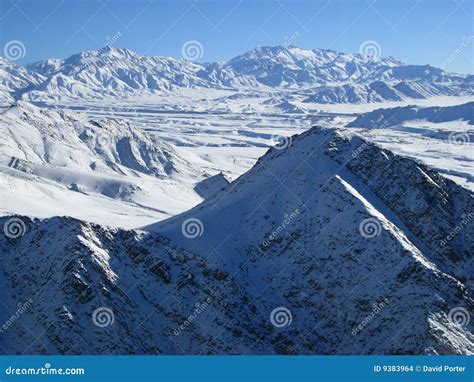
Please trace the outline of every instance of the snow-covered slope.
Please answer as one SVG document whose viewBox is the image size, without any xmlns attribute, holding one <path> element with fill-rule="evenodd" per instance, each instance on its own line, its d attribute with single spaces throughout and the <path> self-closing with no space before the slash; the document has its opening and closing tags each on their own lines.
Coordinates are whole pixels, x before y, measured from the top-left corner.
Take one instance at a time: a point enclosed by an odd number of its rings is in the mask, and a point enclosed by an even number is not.
<svg viewBox="0 0 474 382">
<path fill-rule="evenodd" d="M 281 46 L 270 47 L 264 46 L 252 50 L 223 63 L 220 67 L 224 70 L 253 78 L 258 82 L 267 86 L 276 87 L 314 85 L 321 85 L 329 83 L 340 83 L 350 79 L 354 81 L 366 79 L 372 76 L 376 77 L 375 72 L 386 70 L 396 65 L 403 65 L 400 61 L 392 58 L 382 59 L 374 59 L 358 54 L 349 54 L 321 49 L 307 50 L 292 46 L 287 47 Z"/>
<path fill-rule="evenodd" d="M 474 244 L 473 194 L 419 163 L 396 155 L 349 133 L 336 133 L 332 130 L 315 128 L 293 140 L 292 146 L 285 150 L 273 149 L 259 161 L 255 167 L 232 184 L 230 188 L 186 213 L 149 227 L 190 251 L 206 258 L 214 265 L 228 271 L 239 269 L 246 284 L 245 290 L 251 290 L 267 311 L 282 305 L 293 313 L 293 326 L 288 329 L 290 344 L 301 351 L 302 343 L 290 338 L 304 338 L 320 352 L 405 353 L 473 351 L 473 335 L 466 330 L 459 338 L 461 328 L 450 325 L 446 318 L 450 310 L 458 306 L 472 309 L 473 272 L 471 267 Z M 364 320 L 370 310 L 369 305 L 386 299 L 390 302 L 368 331 L 352 337 L 348 332 L 351 323 Z M 199 236 L 189 239 L 183 235 L 191 221 L 200 222 Z M 462 337 L 464 350 L 459 350 L 457 339 Z"/>
<path fill-rule="evenodd" d="M 394 151 L 420 160 L 473 191 L 474 189 L 474 101 L 463 104 L 451 106 L 433 106 L 429 107 L 409 106 L 377 109 L 359 116 L 346 125 L 354 130 Z"/>
<path fill-rule="evenodd" d="M 426 65 L 406 65 L 392 57 L 379 59 L 359 54 L 350 54 L 320 49 L 307 50 L 295 47 L 276 46 L 272 47 L 259 47 L 227 61 L 203 64 L 163 57 L 147 57 L 126 49 L 105 48 L 98 51 L 82 52 L 64 60 L 49 60 L 28 65 L 28 69 L 46 78 L 42 83 L 27 91 L 29 100 L 58 100 L 67 98 L 96 99 L 144 94 L 175 90 L 179 88 L 246 89 L 260 90 L 281 89 L 288 91 L 292 89 L 305 89 L 306 102 L 321 103 L 353 103 L 391 101 L 398 101 L 406 99 L 422 99 L 440 95 L 449 96 L 473 95 L 474 91 L 474 81 L 472 76 L 454 74 Z"/>
<path fill-rule="evenodd" d="M 287 148 L 272 149 L 247 173 L 194 209 L 141 231 L 110 229 L 68 218 L 56 218 L 39 221 L 16 216 L 16 232 L 11 219 L 3 218 L 1 223 L 10 230 L 10 237 L 0 239 L 2 257 L 3 317 L 16 311 L 18 302 L 30 301 L 31 309 L 22 309 L 22 325 L 14 324 L 1 334 L 6 352 L 89 354 L 157 353 L 200 354 L 472 354 L 474 350 L 473 323 L 459 318 L 457 314 L 472 311 L 473 272 L 471 267 L 474 244 L 473 194 L 415 161 L 395 155 L 352 134 L 326 129 L 314 128 L 291 141 Z M 37 341 L 32 341 L 31 333 L 44 333 Z"/>
<path fill-rule="evenodd" d="M 456 265 L 456 261 L 468 261 L 473 243 L 472 237 L 473 221 L 469 224 L 463 234 L 441 248 L 440 243 L 457 221 L 462 221 L 462 215 L 472 212 L 474 205 L 473 194 L 418 162 L 395 154 L 348 132 L 331 129 L 314 128 L 295 139 L 287 150 L 271 149 L 251 170 L 235 181 L 221 193 L 183 214 L 148 227 L 168 235 L 193 251 L 209 250 L 230 234 L 236 242 L 227 239 L 223 251 L 232 259 L 232 251 L 225 250 L 227 246 L 237 245 L 242 229 L 246 231 L 243 237 L 264 237 L 269 227 L 275 226 L 279 219 L 284 220 L 284 216 L 298 209 L 303 211 L 309 208 L 323 207 L 321 198 L 333 193 L 332 189 L 343 191 L 349 184 L 348 194 L 358 191 L 365 202 L 351 204 L 362 210 L 354 212 L 354 217 L 350 220 L 343 219 L 332 227 L 337 230 L 347 230 L 352 222 L 357 223 L 357 214 L 372 214 L 380 220 L 382 214 L 402 231 L 410 232 L 411 238 L 421 252 L 431 260 L 440 262 L 440 266 L 451 272 L 471 272 Z M 189 241 L 183 239 L 181 233 L 181 222 L 191 216 L 201 219 L 208 235 L 204 238 Z M 326 212 L 344 211 L 342 201 L 334 201 L 334 209 Z M 315 214 L 306 213 L 323 222 L 324 209 L 319 211 Z M 451 263 L 451 255 L 442 255 L 448 252 L 454 252 L 455 262 Z M 235 219 L 221 219 L 227 213 Z M 256 219 L 263 216 L 257 227 Z M 329 226 L 321 225 L 321 229 L 327 230 Z M 302 212 L 298 219 L 304 218 Z"/>
<path fill-rule="evenodd" d="M 436 123 L 440 123 L 456 121 L 465 121 L 470 125 L 474 125 L 474 102 L 470 102 L 464 104 L 451 106 L 439 107 L 438 106 L 428 107 L 407 106 L 394 108 L 385 108 L 377 109 L 371 112 L 363 114 L 346 126 L 351 127 L 365 127 L 374 128 L 387 127 L 401 125 L 406 122 L 420 121 L 418 123 L 424 123 L 421 121 Z"/>
<path fill-rule="evenodd" d="M 202 70 L 202 66 L 191 62 L 164 57 L 151 57 L 143 56 L 126 49 L 105 48 L 101 50 L 84 52 L 72 56 L 64 60 L 50 60 L 28 65 L 28 69 L 42 74 L 47 77 L 46 81 L 33 91 L 30 98 L 34 100 L 36 95 L 45 93 L 59 99 L 63 95 L 68 95 L 80 98 L 100 98 L 106 96 L 114 96 L 125 93 L 167 90 L 171 90 L 176 87 L 206 87 L 210 85 L 198 76 L 198 72 Z"/>
<path fill-rule="evenodd" d="M 47 78 L 34 71 L 31 71 L 26 68 L 19 66 L 5 58 L 0 57 L 0 107 L 3 109 L 7 108 L 14 103 L 15 99 L 20 97 L 21 93 L 29 90 L 34 87 L 39 85 L 45 81 Z"/>
<path fill-rule="evenodd" d="M 0 331 L 1 347 L 5 353 L 152 354 L 401 354 L 470 354 L 474 353 L 473 322 L 455 319 L 472 311 L 474 212 L 472 186 L 472 103 L 445 108 L 415 106 L 379 110 L 357 117 L 351 114 L 374 108 L 360 103 L 413 101 L 438 96 L 473 96 L 473 77 L 449 73 L 429 66 L 406 65 L 392 58 L 379 59 L 324 50 L 305 50 L 294 47 L 261 47 L 226 62 L 203 64 L 169 58 L 147 57 L 122 48 L 84 52 L 64 60 L 49 60 L 21 68 L 5 60 L 0 60 L 0 132 L 1 222 L 5 235 L 0 236 L 2 300 L 0 318 L 8 327 Z M 233 183 L 226 182 L 249 168 L 271 142 L 279 143 Z M 313 118 L 330 128 L 314 128 L 298 137 L 288 135 L 305 130 Z M 336 114 L 321 107 L 331 103 L 351 103 Z M 391 152 L 352 133 L 349 128 L 387 147 Z M 393 152 L 423 159 L 426 165 Z M 8 320 L 20 310 L 21 322 Z M 62 216 L 39 220 L 13 214 L 41 217 Z M 111 227 L 134 228 L 145 225 L 144 230 L 125 230 Z M 334 130 L 352 121 L 346 130 Z"/>
<path fill-rule="evenodd" d="M 188 208 L 202 199 L 193 189 L 195 183 L 209 174 L 199 170 L 199 159 L 184 153 L 145 131 L 122 120 L 113 119 L 87 120 L 69 111 L 40 108 L 22 101 L 0 115 L 0 144 L 2 148 L 0 158 L 0 173 L 6 181 L 2 183 L 2 202 L 0 206 L 2 213 L 20 213 L 41 217 L 59 215 L 67 215 L 107 224 L 113 221 L 118 226 L 131 227 L 141 224 L 134 219 L 143 216 L 152 219 L 171 215 Z"/>
</svg>

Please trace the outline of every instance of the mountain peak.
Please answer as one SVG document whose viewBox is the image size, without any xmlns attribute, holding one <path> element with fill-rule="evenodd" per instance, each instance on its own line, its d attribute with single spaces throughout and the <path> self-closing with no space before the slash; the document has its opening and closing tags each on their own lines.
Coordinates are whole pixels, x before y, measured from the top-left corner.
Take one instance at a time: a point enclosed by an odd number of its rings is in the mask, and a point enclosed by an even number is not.
<svg viewBox="0 0 474 382">
<path fill-rule="evenodd" d="M 106 55 L 110 57 L 124 58 L 128 58 L 137 57 L 139 54 L 134 51 L 130 50 L 126 48 L 115 48 L 108 44 L 102 48 L 97 51 L 98 55 Z"/>
</svg>

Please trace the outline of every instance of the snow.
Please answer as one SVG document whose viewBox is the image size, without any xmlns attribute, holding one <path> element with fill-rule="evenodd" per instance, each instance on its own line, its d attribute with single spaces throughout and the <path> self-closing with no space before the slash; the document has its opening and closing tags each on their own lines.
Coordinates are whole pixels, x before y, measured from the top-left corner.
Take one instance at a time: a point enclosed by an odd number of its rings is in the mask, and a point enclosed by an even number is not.
<svg viewBox="0 0 474 382">
<path fill-rule="evenodd" d="M 19 242 L 0 241 L 2 277 L 8 285 L 17 285 L 14 299 L 9 292 L 4 300 L 6 306 L 16 306 L 15 299 L 24 299 L 38 288 L 34 280 L 52 271 L 57 282 L 45 284 L 35 296 L 35 308 L 23 318 L 26 325 L 40 331 L 57 324 L 30 353 L 115 354 L 344 354 L 473 354 L 472 322 L 461 326 L 449 318 L 452 307 L 469 306 L 472 271 L 468 268 L 474 224 L 466 225 L 467 238 L 455 238 L 440 252 L 436 241 L 451 229 L 450 222 L 460 220 L 460 212 L 473 208 L 473 194 L 415 161 L 397 156 L 345 130 L 315 128 L 294 138 L 291 146 L 285 149 L 272 149 L 247 173 L 191 210 L 145 228 L 148 232 L 107 228 L 67 218 L 55 218 L 38 221 L 25 220 L 28 230 Z M 30 337 L 16 326 L 6 333 L 4 344 L 11 353 L 22 352 Z M 274 328 L 269 319 L 270 311 L 282 305 L 292 313 L 292 325 L 284 328 Z M 115 322 L 102 331 L 90 323 L 97 307 L 107 307 Z M 183 224 L 190 219 L 201 223 L 200 234 L 191 237 L 183 235 Z M 424 211 L 427 200 L 440 205 L 453 200 L 460 209 Z M 375 303 L 378 307 L 375 316 L 363 330 L 353 334 L 354 328 L 368 316 Z M 375 223 L 375 235 L 368 237 L 361 234 L 361 224 L 368 219 Z M 173 330 L 192 315 L 193 322 L 176 335 Z M 357 157 L 351 155 L 362 144 L 366 148 Z M 193 313 L 203 300 L 207 304 L 198 314 Z M 58 314 L 65 307 L 70 314 Z M 349 159 L 346 169 L 340 165 Z"/>
<path fill-rule="evenodd" d="M 17 325 L 3 335 L 2 349 L 8 353 L 67 354 L 473 354 L 472 322 L 460 327 L 449 318 L 454 307 L 472 307 L 472 261 L 474 224 L 465 214 L 473 210 L 472 78 L 427 66 L 406 65 L 392 57 L 379 59 L 319 49 L 309 50 L 291 47 L 260 47 L 225 62 L 203 64 L 163 57 L 147 57 L 123 48 L 80 53 L 64 60 L 50 60 L 22 67 L 0 59 L 0 162 L 1 222 L 5 227 L 15 213 L 25 226 L 24 236 L 0 240 L 0 283 L 5 287 L 0 318 L 34 295 L 34 308 L 22 317 L 24 325 L 46 335 L 31 348 L 32 336 Z M 270 312 L 282 305 L 294 315 L 291 327 L 275 330 L 269 319 Z M 90 324 L 97 309 L 106 307 L 116 322 L 105 330 Z M 350 334 L 379 301 L 386 302 L 373 321 L 356 335 Z M 173 334 L 191 315 L 194 322 L 178 335 Z M 193 222 L 197 235 L 185 235 L 185 223 Z M 453 145 L 453 133 L 468 138 Z M 195 318 L 194 311 L 205 301 L 207 305 Z M 396 123 L 389 117 L 400 112 Z M 372 228 L 363 232 L 366 221 Z"/>
<path fill-rule="evenodd" d="M 25 102 L 0 116 L 0 121 L 7 129 L 8 140 L 4 141 L 2 173 L 14 157 L 35 162 L 34 177 L 16 182 L 24 187 L 27 182 L 38 198 L 33 202 L 28 200 L 28 192 L 22 194 L 1 183 L 5 202 L 0 204 L 0 211 L 4 214 L 17 213 L 40 217 L 65 215 L 103 224 L 126 228 L 138 227 L 169 217 L 193 207 L 203 199 L 193 188 L 204 178 L 221 172 L 231 181 L 249 170 L 268 148 L 276 144 L 279 137 L 285 137 L 304 132 L 314 124 L 341 127 L 355 119 L 361 111 L 410 105 L 414 102 L 370 104 L 364 105 L 333 105 L 326 107 L 292 101 L 290 105 L 303 105 L 305 113 L 282 111 L 280 102 L 273 105 L 266 104 L 269 92 L 260 98 L 258 92 L 224 101 L 222 97 L 237 94 L 233 91 L 206 89 L 181 89 L 169 94 L 129 97 L 120 100 L 110 99 L 84 101 L 81 105 L 71 101 L 38 103 L 36 108 Z M 173 179 L 150 179 L 150 174 L 137 174 L 125 168 L 125 174 L 113 170 L 104 161 L 123 161 L 125 152 L 114 154 L 106 150 L 100 153 L 84 154 L 91 151 L 71 135 L 67 142 L 52 129 L 32 131 L 29 126 L 36 118 L 40 126 L 55 126 L 62 130 L 68 118 L 85 125 L 91 120 L 103 120 L 114 118 L 127 121 L 137 133 L 143 131 L 152 138 L 168 144 L 176 156 L 188 163 L 185 177 L 176 174 Z M 436 122 L 409 120 L 404 125 L 382 129 L 352 128 L 367 137 L 399 153 L 419 159 L 466 187 L 472 189 L 473 159 L 471 145 L 454 145 L 448 142 L 450 132 L 466 133 L 471 129 L 466 121 Z M 435 98 L 431 101 L 435 106 L 462 103 L 466 98 Z M 139 154 L 131 170 L 146 169 Z M 17 122 L 23 108 L 30 120 Z M 427 100 L 417 100 L 418 107 L 425 107 Z M 41 138 L 46 131 L 58 138 Z M 65 118 L 60 116 L 61 110 L 70 110 Z M 241 111 L 250 106 L 255 112 L 247 113 Z M 95 162 L 97 167 L 92 171 L 90 165 Z M 96 154 L 103 158 L 97 161 Z M 14 172 L 10 177 L 19 177 Z"/>
<path fill-rule="evenodd" d="M 17 106 L 0 115 L 0 125 L 4 133 L 2 141 L 3 149 L 0 158 L 0 171 L 5 182 L 1 182 L 2 202 L 0 207 L 3 214 L 18 213 L 41 217 L 65 215 L 99 223 L 129 228 L 138 226 L 145 222 L 171 216 L 188 208 L 203 199 L 193 190 L 194 184 L 206 177 L 206 172 L 198 170 L 201 163 L 199 158 L 190 154 L 184 155 L 181 151 L 120 120 L 91 120 L 80 118 L 74 113 L 42 109 L 20 101 Z"/>
<path fill-rule="evenodd" d="M 367 137 L 398 153 L 420 160 L 467 188 L 474 190 L 474 102 L 457 105 L 441 106 L 410 106 L 378 109 L 362 115 L 347 125 Z"/>
</svg>

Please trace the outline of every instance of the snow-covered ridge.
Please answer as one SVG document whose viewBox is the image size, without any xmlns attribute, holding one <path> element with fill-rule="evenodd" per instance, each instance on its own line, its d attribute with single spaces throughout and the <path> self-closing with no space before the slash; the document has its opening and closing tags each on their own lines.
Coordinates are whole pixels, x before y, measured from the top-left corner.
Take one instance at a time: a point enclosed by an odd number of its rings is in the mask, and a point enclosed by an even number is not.
<svg viewBox="0 0 474 382">
<path fill-rule="evenodd" d="M 63 60 L 52 59 L 28 65 L 18 70 L 15 65 L 3 60 L 0 67 L 14 67 L 5 71 L 13 72 L 23 71 L 33 78 L 25 83 L 16 83 L 14 89 L 6 88 L 5 92 L 33 100 L 72 98 L 100 99 L 106 97 L 123 97 L 132 94 L 152 93 L 175 90 L 180 88 L 245 89 L 306 89 L 307 102 L 326 103 L 352 103 L 390 101 L 427 98 L 442 95 L 457 96 L 473 94 L 473 76 L 450 73 L 427 65 L 406 65 L 393 58 L 374 58 L 358 54 L 350 54 L 318 49 L 308 50 L 295 47 L 260 47 L 227 61 L 203 64 L 167 57 L 152 57 L 144 56 L 126 49 L 107 48 L 97 51 L 82 52 Z"/>
<path fill-rule="evenodd" d="M 110 118 L 106 119 L 90 120 L 71 111 L 40 108 L 21 100 L 0 115 L 1 137 L 0 174 L 6 181 L 2 183 L 2 202 L 1 209 L 3 213 L 21 213 L 42 217 L 58 215 L 67 215 L 103 223 L 116 222 L 118 226 L 131 227 L 138 225 L 133 217 L 142 215 L 154 220 L 159 217 L 169 216 L 188 207 L 188 201 L 198 203 L 201 199 L 193 189 L 196 182 L 209 174 L 199 170 L 199 160 L 149 133 L 123 120 Z"/>
<path fill-rule="evenodd" d="M 370 139 L 378 142 L 398 153 L 421 160 L 433 168 L 468 188 L 474 191 L 474 163 L 472 154 L 474 149 L 474 101 L 462 104 L 450 106 L 429 106 L 422 107 L 413 105 L 400 107 L 378 109 L 362 114 L 346 125 Z"/>
<path fill-rule="evenodd" d="M 429 107 L 408 106 L 392 108 L 385 108 L 377 109 L 371 112 L 363 114 L 347 125 L 349 127 L 362 127 L 377 128 L 401 125 L 405 122 L 414 121 L 425 121 L 435 123 L 439 123 L 457 121 L 465 121 L 470 125 L 474 125 L 474 102 L 465 103 L 465 104 L 441 107 L 437 106 Z"/>
<path fill-rule="evenodd" d="M 409 230 L 421 250 L 428 249 L 427 256 L 437 258 L 444 265 L 459 261 L 469 261 L 474 245 L 473 237 L 474 221 L 470 222 L 463 234 L 441 248 L 440 242 L 450 233 L 450 229 L 467 214 L 474 210 L 474 200 L 472 192 L 441 176 L 437 172 L 414 160 L 397 155 L 348 131 L 316 127 L 294 138 L 289 149 L 283 150 L 273 148 L 257 162 L 255 166 L 220 193 L 185 213 L 153 225 L 149 229 L 173 233 L 180 222 L 190 216 L 203 216 L 204 225 L 209 213 L 213 221 L 220 221 L 212 215 L 225 214 L 225 207 L 239 206 L 239 216 L 246 217 L 256 208 L 263 206 L 266 211 L 278 210 L 271 216 L 283 216 L 285 212 L 306 207 L 305 196 L 316 199 L 320 192 L 327 192 L 327 182 L 338 182 L 333 177 L 339 177 L 356 189 L 364 190 L 377 206 L 381 206 L 402 224 L 402 231 Z M 224 232 L 217 231 L 213 236 L 220 236 L 246 225 L 236 219 Z M 275 195 L 273 187 L 278 188 L 279 180 L 289 188 L 279 196 Z M 191 249 L 200 244 L 200 240 L 184 241 Z M 267 200 L 261 203 L 261 195 L 270 195 Z M 462 268 L 455 265 L 456 272 L 465 272 Z M 242 202 L 249 207 L 242 209 Z M 283 204 L 280 198 L 288 198 Z M 292 171 L 295 167 L 301 171 Z"/>
<path fill-rule="evenodd" d="M 46 80 L 44 76 L 21 66 L 19 66 L 4 58 L 0 57 L 0 106 L 11 105 L 15 100 L 21 96 L 19 93 L 23 90 L 26 91 L 36 86 L 38 86 Z"/>
<path fill-rule="evenodd" d="M 24 234 L 16 239 L 0 239 L 2 258 L 1 274 L 6 284 L 5 306 L 14 311 L 17 301 L 32 299 L 36 307 L 25 314 L 25 324 L 47 334 L 25 353 L 39 354 L 71 353 L 84 354 L 275 354 L 470 354 L 474 353 L 473 322 L 462 325 L 453 321 L 450 313 L 454 308 L 472 311 L 472 255 L 474 247 L 474 220 L 462 217 L 473 210 L 473 194 L 417 162 L 394 154 L 351 133 L 316 128 L 292 139 L 286 149 L 273 148 L 247 173 L 192 210 L 147 228 L 147 232 L 112 229 L 67 218 L 57 218 L 33 221 L 21 216 L 25 226 Z M 5 344 L 10 352 L 23 352 L 30 342 L 29 333 L 16 326 L 8 330 Z M 271 312 L 282 307 L 291 313 L 291 324 L 281 327 L 272 326 Z M 105 308 L 113 313 L 113 323 L 102 329 L 93 323 L 94 311 Z M 378 310 L 368 326 L 355 330 L 373 311 L 375 305 Z M 190 218 L 198 230 L 185 234 Z"/>
<path fill-rule="evenodd" d="M 27 102 L 18 102 L 0 116 L 6 134 L 3 139 L 4 149 L 1 156 L 13 157 L 34 163 L 68 167 L 88 168 L 98 173 L 110 172 L 124 175 L 137 176 L 141 173 L 155 176 L 160 178 L 183 175 L 194 171 L 188 163 L 177 154 L 174 147 L 165 142 L 160 141 L 154 136 L 149 134 L 144 130 L 131 125 L 126 121 L 117 119 L 85 120 L 76 114 L 69 111 L 40 108 Z"/>
</svg>

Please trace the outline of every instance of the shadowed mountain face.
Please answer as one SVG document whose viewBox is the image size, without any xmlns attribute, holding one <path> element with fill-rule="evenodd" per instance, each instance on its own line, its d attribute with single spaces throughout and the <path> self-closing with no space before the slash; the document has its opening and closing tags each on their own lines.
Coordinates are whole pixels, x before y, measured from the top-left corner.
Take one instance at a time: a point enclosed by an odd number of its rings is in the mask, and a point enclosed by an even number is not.
<svg viewBox="0 0 474 382">
<path fill-rule="evenodd" d="M 472 255 L 474 247 L 473 194 L 416 161 L 398 156 L 355 135 L 330 129 L 314 128 L 269 150 L 251 170 L 190 211 L 138 231 L 112 229 L 67 218 L 56 218 L 32 221 L 26 218 L 3 218 L 2 223 L 9 236 L 1 238 L 3 323 L 19 309 L 18 302 L 25 302 L 21 322 L 12 322 L 1 332 L 4 353 L 143 354 L 469 354 L 474 352 L 473 324 L 466 319 L 472 309 Z"/>
</svg>

